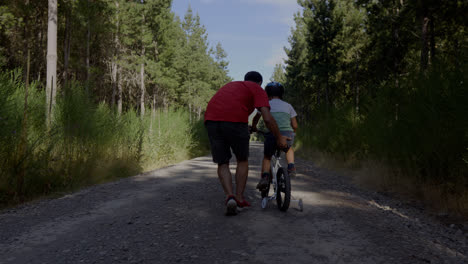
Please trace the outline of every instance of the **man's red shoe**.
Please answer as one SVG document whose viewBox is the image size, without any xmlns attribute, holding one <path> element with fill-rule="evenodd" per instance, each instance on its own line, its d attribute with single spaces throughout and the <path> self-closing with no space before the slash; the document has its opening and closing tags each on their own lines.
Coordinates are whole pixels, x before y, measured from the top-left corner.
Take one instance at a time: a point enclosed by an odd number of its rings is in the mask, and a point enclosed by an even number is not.
<svg viewBox="0 0 468 264">
<path fill-rule="evenodd" d="M 244 199 L 242 202 L 237 201 L 239 202 L 237 202 L 237 207 L 243 208 L 248 207 L 252 206 L 251 205 L 248 201 Z"/>
</svg>

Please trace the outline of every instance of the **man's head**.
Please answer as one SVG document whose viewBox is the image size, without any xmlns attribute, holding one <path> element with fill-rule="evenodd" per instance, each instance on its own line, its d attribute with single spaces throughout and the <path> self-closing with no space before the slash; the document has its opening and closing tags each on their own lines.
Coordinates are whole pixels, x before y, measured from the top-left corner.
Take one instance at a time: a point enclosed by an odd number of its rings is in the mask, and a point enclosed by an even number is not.
<svg viewBox="0 0 468 264">
<path fill-rule="evenodd" d="M 244 81 L 251 81 L 256 83 L 260 85 L 262 84 L 263 80 L 262 75 L 259 73 L 255 71 L 249 71 L 251 72 L 247 72 L 244 77 Z"/>
</svg>

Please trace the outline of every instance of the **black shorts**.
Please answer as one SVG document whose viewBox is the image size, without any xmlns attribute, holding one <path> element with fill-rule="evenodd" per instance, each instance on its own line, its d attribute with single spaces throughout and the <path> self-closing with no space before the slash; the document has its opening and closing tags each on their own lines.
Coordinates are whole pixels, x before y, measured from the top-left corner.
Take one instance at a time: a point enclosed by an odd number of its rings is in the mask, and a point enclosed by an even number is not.
<svg viewBox="0 0 468 264">
<path fill-rule="evenodd" d="M 237 161 L 244 161 L 248 160 L 249 154 L 249 146 L 250 134 L 248 130 L 248 124 L 246 123 L 229 122 L 221 121 L 208 121 L 205 122 L 211 147 L 211 151 L 214 163 L 222 164 L 229 163 L 230 158 L 232 157 L 231 150 L 235 154 Z"/>
</svg>

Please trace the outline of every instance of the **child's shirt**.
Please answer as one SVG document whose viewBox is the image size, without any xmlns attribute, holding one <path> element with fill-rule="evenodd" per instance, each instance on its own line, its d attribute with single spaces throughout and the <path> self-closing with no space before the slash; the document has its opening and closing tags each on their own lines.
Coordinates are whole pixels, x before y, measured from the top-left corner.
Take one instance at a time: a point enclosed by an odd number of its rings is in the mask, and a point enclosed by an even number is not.
<svg viewBox="0 0 468 264">
<path fill-rule="evenodd" d="M 269 100 L 270 107 L 270 111 L 276 122 L 280 131 L 294 131 L 291 125 L 291 118 L 295 117 L 298 115 L 297 114 L 292 106 L 288 103 L 280 99 L 276 99 Z"/>
</svg>

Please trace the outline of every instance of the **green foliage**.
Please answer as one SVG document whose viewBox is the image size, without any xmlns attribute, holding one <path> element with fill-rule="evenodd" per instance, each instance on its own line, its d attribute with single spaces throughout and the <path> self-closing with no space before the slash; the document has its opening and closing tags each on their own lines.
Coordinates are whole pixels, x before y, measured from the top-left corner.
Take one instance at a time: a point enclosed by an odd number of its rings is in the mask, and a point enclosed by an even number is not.
<svg viewBox="0 0 468 264">
<path fill-rule="evenodd" d="M 185 33 L 185 40 L 183 43 L 181 51 L 185 63 L 180 66 L 179 71 L 181 74 L 181 80 L 182 84 L 179 91 L 183 104 L 195 109 L 199 112 L 207 105 L 208 101 L 219 87 L 227 78 L 226 68 L 227 64 L 224 60 L 226 54 L 219 44 L 215 54 L 216 60 L 211 56 L 214 52 L 208 48 L 208 36 L 205 28 L 200 22 L 200 18 L 198 14 L 194 15 L 190 6 L 182 22 L 182 28 Z"/>
<path fill-rule="evenodd" d="M 81 82 L 88 81 L 85 87 L 90 88 L 89 93 L 97 103 L 105 101 L 113 105 L 119 100 L 123 110 L 140 109 L 142 100 L 146 108 L 154 103 L 159 106 L 167 107 L 191 107 L 192 112 L 199 114 L 215 90 L 230 80 L 227 74 L 226 53 L 218 42 L 214 48 L 208 43 L 206 30 L 200 22 L 199 14 L 193 14 L 190 7 L 183 21 L 171 11 L 172 0 L 127 1 L 123 0 L 78 0 L 74 1 L 60 0 L 58 11 L 58 47 L 57 52 L 59 85 L 65 85 L 70 81 L 76 80 Z M 38 80 L 38 85 L 42 85 L 46 71 L 45 56 L 47 52 L 47 0 L 23 1 L 6 0 L 0 3 L 0 67 L 9 70 L 17 68 L 26 69 L 27 57 L 27 48 L 31 50 L 30 79 Z M 144 67 L 143 80 L 139 71 Z M 118 85 L 122 91 L 121 97 L 117 91 Z"/>
<path fill-rule="evenodd" d="M 397 116 L 395 111 L 387 110 L 396 108 L 388 101 L 381 100 L 380 106 L 375 106 L 376 111 L 369 115 L 369 124 L 365 125 L 368 131 L 374 131 L 375 135 L 380 135 L 380 138 L 369 136 L 369 145 L 373 147 L 372 152 L 377 155 L 401 165 L 409 165 L 415 168 L 424 179 L 456 184 L 458 180 L 465 181 L 460 173 L 463 169 L 463 156 L 468 142 L 465 135 L 468 130 L 468 108 L 466 104 L 468 98 L 468 94 L 465 86 L 466 78 L 462 72 L 447 72 L 444 65 L 439 65 L 423 76 L 417 75 L 403 83 L 403 91 L 410 91 L 400 97 Z M 388 98 L 388 92 L 383 92 L 380 98 Z"/>
<path fill-rule="evenodd" d="M 58 10 L 57 63 L 58 94 L 53 121 L 49 128 L 45 121 L 45 109 L 44 78 L 46 71 L 48 5 L 46 0 L 22 1 L 6 0 L 0 3 L 0 96 L 0 205 L 62 190 L 67 190 L 117 177 L 133 175 L 141 171 L 206 153 L 208 144 L 201 117 L 207 102 L 219 87 L 231 80 L 228 76 L 226 54 L 219 42 L 214 48 L 208 43 L 206 30 L 200 22 L 200 17 L 189 9 L 183 21 L 171 11 L 172 0 L 147 0 L 143 1 L 109 0 L 59 0 Z M 25 113 L 25 86 L 23 82 L 31 79 L 28 91 L 28 107 Z M 25 71 L 9 72 L 16 68 L 30 69 L 28 77 Z M 142 117 L 142 107 L 151 109 Z M 24 184 L 19 180 L 24 173 Z"/>
<path fill-rule="evenodd" d="M 185 111 L 173 109 L 166 112 L 159 110 L 153 114 L 146 115 L 143 122 L 143 128 L 145 132 L 143 153 L 145 153 L 143 163 L 145 168 L 150 168 L 169 164 L 175 161 L 179 161 L 191 158 L 197 155 L 206 153 L 208 144 L 205 135 L 205 129 L 202 121 L 190 124 L 188 113 Z"/>
<path fill-rule="evenodd" d="M 396 170 L 404 171 L 416 181 L 440 185 L 442 190 L 447 193 L 461 194 L 468 188 L 467 141 L 468 129 L 467 64 L 468 58 L 466 32 L 467 23 L 462 14 L 468 7 L 464 1 L 379 1 L 370 0 L 350 1 L 325 1 L 303 0 L 299 2 L 304 9 L 295 17 L 296 27 L 291 33 L 286 70 L 286 99 L 297 109 L 299 123 L 298 142 L 347 159 L 355 160 L 376 159 L 386 163 Z"/>
<path fill-rule="evenodd" d="M 162 166 L 207 152 L 207 142 L 204 129 L 201 122 L 190 123 L 187 111 L 172 109 L 165 112 L 159 110 L 157 115 L 146 115 L 143 120 L 132 109 L 119 116 L 105 103 L 96 105 L 86 93 L 84 88 L 77 83 L 70 83 L 58 99 L 54 121 L 50 129 L 45 128 L 45 94 L 33 84 L 29 89 L 28 104 L 28 133 L 26 153 L 22 156 L 18 149 L 22 125 L 24 105 L 24 85 L 20 79 L 21 75 L 20 71 L 0 74 L 0 123 L 2 127 L 0 133 L 0 206 L 26 199 L 59 191 L 67 191 L 79 187 L 121 177 L 134 175 L 144 170 Z M 26 170 L 22 194 L 16 192 L 16 177 L 22 163 Z"/>
<path fill-rule="evenodd" d="M 270 81 L 274 81 L 279 82 L 283 84 L 284 84 L 286 79 L 284 71 L 284 66 L 281 64 L 276 64 L 274 68 L 274 70 L 272 75 L 270 79 Z"/>
</svg>

